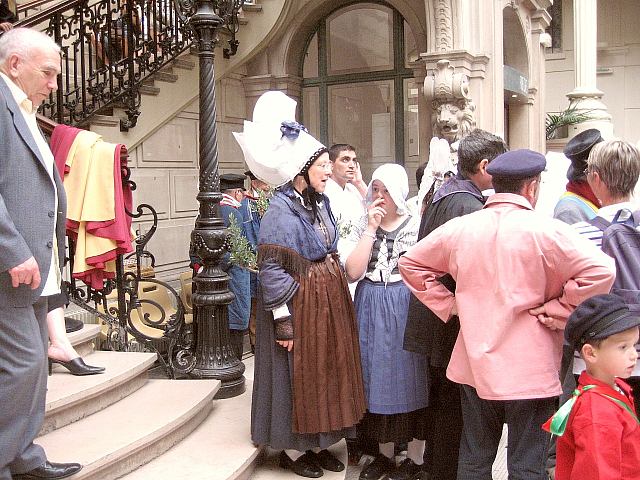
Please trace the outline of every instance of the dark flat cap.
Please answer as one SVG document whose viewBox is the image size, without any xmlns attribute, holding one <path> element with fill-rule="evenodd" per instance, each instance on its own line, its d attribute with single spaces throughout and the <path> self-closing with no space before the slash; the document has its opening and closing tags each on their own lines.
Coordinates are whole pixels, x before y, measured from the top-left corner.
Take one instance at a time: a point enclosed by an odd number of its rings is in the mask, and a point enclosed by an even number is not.
<svg viewBox="0 0 640 480">
<path fill-rule="evenodd" d="M 245 175 L 231 173 L 227 174 L 220 175 L 220 190 L 223 191 L 231 189 L 236 189 L 238 188 L 245 189 L 244 183 L 246 178 Z"/>
<path fill-rule="evenodd" d="M 595 145 L 603 140 L 600 131 L 596 129 L 589 129 L 579 133 L 568 142 L 563 151 L 565 155 L 571 162 L 567 172 L 567 178 L 574 181 L 584 175 L 587 165 L 587 160 L 592 149 Z"/>
<path fill-rule="evenodd" d="M 565 340 L 577 350 L 590 341 L 596 339 L 604 339 L 634 327 L 640 326 L 640 316 L 636 313 L 632 313 L 622 298 L 612 294 L 602 294 L 591 297 L 580 304 L 570 316 L 565 327 Z"/>
<path fill-rule="evenodd" d="M 487 173 L 493 176 L 505 178 L 512 178 L 517 179 L 534 177 L 541 173 L 546 167 L 546 160 L 543 154 L 526 149 L 520 149 L 506 152 L 500 155 L 490 162 L 487 168 Z"/>
<path fill-rule="evenodd" d="M 571 139 L 564 148 L 563 153 L 570 159 L 587 159 L 590 151 L 594 145 L 604 140 L 603 139 L 599 130 L 597 129 L 588 129 L 578 134 Z"/>
</svg>

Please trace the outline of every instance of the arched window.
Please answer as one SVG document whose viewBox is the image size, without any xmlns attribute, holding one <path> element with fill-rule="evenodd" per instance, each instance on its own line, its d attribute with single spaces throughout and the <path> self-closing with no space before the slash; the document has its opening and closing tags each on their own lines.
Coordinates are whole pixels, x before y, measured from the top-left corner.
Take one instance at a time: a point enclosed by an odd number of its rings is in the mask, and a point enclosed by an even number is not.
<svg viewBox="0 0 640 480">
<path fill-rule="evenodd" d="M 378 165 L 390 162 L 404 163 L 407 158 L 417 154 L 417 89 L 414 85 L 409 63 L 419 58 L 414 37 L 400 13 L 385 4 L 375 3 L 357 3 L 337 10 L 321 21 L 308 43 L 303 64 L 303 90 L 302 101 L 303 121 L 310 131 L 326 144 L 347 143 L 355 146 L 366 180 Z"/>
</svg>

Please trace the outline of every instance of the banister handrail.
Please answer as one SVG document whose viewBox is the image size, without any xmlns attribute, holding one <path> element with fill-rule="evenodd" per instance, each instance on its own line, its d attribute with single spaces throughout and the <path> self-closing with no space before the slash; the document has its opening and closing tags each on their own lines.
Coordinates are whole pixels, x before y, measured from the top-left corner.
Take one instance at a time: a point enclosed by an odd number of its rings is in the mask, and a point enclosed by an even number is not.
<svg viewBox="0 0 640 480">
<path fill-rule="evenodd" d="M 51 137 L 55 128 L 60 124 L 40 114 L 36 114 L 36 119 L 38 125 L 42 131 L 47 137 Z M 120 160 L 122 164 L 126 164 L 127 159 L 129 158 L 128 151 L 126 147 L 121 149 Z"/>
<path fill-rule="evenodd" d="M 55 127 L 59 125 L 58 123 L 40 114 L 36 114 L 37 122 L 40 128 L 47 136 L 51 136 Z"/>
<path fill-rule="evenodd" d="M 78 4 L 86 3 L 86 0 L 65 0 L 59 2 L 49 8 L 44 9 L 25 18 L 19 20 L 13 25 L 17 27 L 31 27 L 39 24 L 46 20 L 50 19 L 52 15 L 55 15 L 68 9 Z M 28 7 L 34 4 L 41 4 L 34 7 L 54 2 L 56 0 L 37 0 L 28 4 L 25 4 L 20 6 Z M 27 10 L 27 8 L 22 9 L 18 8 L 19 13 L 23 10 Z"/>
</svg>

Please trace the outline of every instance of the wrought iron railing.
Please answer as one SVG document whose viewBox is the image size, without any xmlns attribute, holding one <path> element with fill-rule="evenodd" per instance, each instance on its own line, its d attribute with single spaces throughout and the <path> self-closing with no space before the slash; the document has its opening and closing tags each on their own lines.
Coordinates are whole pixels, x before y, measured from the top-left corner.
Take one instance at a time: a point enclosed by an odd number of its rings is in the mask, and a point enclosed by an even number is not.
<svg viewBox="0 0 640 480">
<path fill-rule="evenodd" d="M 155 258 L 146 248 L 157 229 L 158 217 L 154 208 L 147 204 L 139 204 L 135 212 L 125 212 L 135 220 L 145 215 L 151 216 L 152 221 L 145 233 L 139 232 L 134 241 L 136 250 L 126 257 L 117 255 L 115 279 L 106 280 L 101 289 L 95 289 L 74 278 L 62 283 L 71 302 L 95 316 L 104 327 L 106 340 L 103 346 L 113 351 L 150 351 L 158 353 L 158 358 L 171 378 L 187 374 L 195 366 L 194 349 L 194 333 L 191 325 L 187 325 L 185 318 L 185 308 L 177 291 L 164 281 L 148 277 L 148 269 L 155 267 Z M 121 161 L 123 188 L 135 190 L 137 185 L 130 179 L 130 171 L 125 162 L 128 153 L 123 149 Z M 150 286 L 164 292 L 171 305 L 145 297 L 144 292 Z M 38 114 L 38 125 L 49 138 L 57 124 Z M 75 245 L 69 236 L 69 270 L 73 273 Z"/>
<path fill-rule="evenodd" d="M 144 214 L 152 214 L 153 223 L 150 229 L 144 234 L 139 233 L 135 240 L 135 252 L 125 259 L 121 254 L 117 256 L 115 279 L 106 280 L 102 289 L 92 288 L 72 277 L 70 281 L 64 282 L 67 293 L 71 302 L 96 316 L 105 329 L 106 341 L 104 347 L 114 351 L 152 351 L 158 353 L 158 357 L 170 378 L 187 374 L 194 364 L 193 353 L 193 330 L 185 323 L 185 309 L 178 292 L 167 283 L 155 278 L 150 278 L 144 275 L 146 259 L 150 260 L 150 267 L 154 267 L 155 261 L 153 255 L 145 247 L 157 229 L 157 214 L 149 204 L 142 204 L 137 207 L 136 213 L 126 212 L 134 218 L 139 218 Z M 175 309 L 163 302 L 146 297 L 143 292 L 151 288 L 163 292 Z M 70 239 L 69 267 L 73 271 L 75 247 Z M 127 167 L 123 177 L 129 188 L 135 189 L 135 184 L 129 180 Z M 133 264 L 127 262 L 130 267 L 125 268 L 125 260 L 134 260 Z"/>
<path fill-rule="evenodd" d="M 174 0 L 65 0 L 57 3 L 52 0 L 37 0 L 18 9 L 20 18 L 16 25 L 35 28 L 44 31 L 54 38 L 62 49 L 62 74 L 59 78 L 58 89 L 41 108 L 40 113 L 59 123 L 81 126 L 86 125 L 91 117 L 113 106 L 123 107 L 128 118 L 121 120 L 120 127 L 123 132 L 135 126 L 140 112 L 140 87 L 144 80 L 161 69 L 191 46 L 194 32 L 185 25 L 185 18 L 176 10 Z M 223 52 L 225 59 L 236 54 L 238 43 L 235 37 L 239 27 L 238 12 L 243 0 L 235 0 L 237 6 L 224 17 L 220 33 L 228 39 Z"/>
<path fill-rule="evenodd" d="M 124 107 L 127 117 L 121 120 L 121 130 L 125 131 L 134 126 L 140 113 L 140 87 L 143 80 L 159 70 L 169 62 L 189 48 L 192 38 L 191 32 L 177 14 L 172 0 L 65 0 L 53 6 L 46 8 L 19 21 L 18 25 L 36 28 L 46 32 L 62 47 L 62 74 L 59 78 L 59 88 L 41 108 L 41 114 L 60 123 L 84 126 L 90 117 L 113 105 Z"/>
</svg>

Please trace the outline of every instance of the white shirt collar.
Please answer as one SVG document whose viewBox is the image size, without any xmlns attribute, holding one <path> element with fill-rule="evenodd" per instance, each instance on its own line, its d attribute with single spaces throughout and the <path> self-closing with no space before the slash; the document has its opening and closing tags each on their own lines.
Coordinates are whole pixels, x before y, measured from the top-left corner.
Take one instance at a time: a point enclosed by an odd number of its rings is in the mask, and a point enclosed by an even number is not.
<svg viewBox="0 0 640 480">
<path fill-rule="evenodd" d="M 0 77 L 4 80 L 11 92 L 17 104 L 26 112 L 30 114 L 35 114 L 37 109 L 34 109 L 31 100 L 29 100 L 26 93 L 11 79 L 7 75 L 0 71 Z"/>
</svg>

